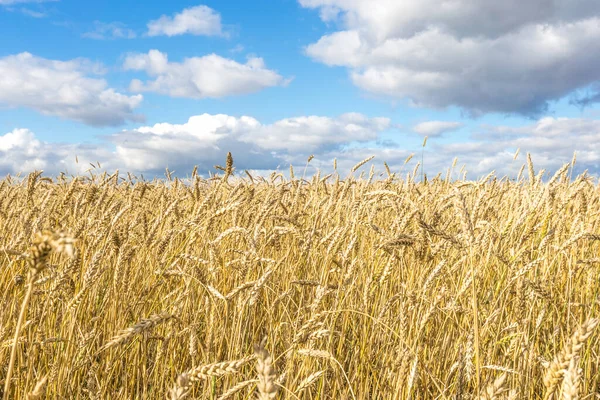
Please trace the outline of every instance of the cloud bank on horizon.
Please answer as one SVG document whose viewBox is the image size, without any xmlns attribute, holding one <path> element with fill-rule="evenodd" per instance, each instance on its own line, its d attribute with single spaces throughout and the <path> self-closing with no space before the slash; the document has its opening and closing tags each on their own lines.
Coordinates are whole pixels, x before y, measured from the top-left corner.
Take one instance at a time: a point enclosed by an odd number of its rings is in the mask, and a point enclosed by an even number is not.
<svg viewBox="0 0 600 400">
<path fill-rule="evenodd" d="M 524 160 L 512 161 L 516 149 L 533 154 L 534 162 L 549 171 L 560 168 L 577 151 L 578 169 L 600 174 L 600 113 L 596 107 L 600 99 L 600 2 L 593 0 L 511 0 L 500 2 L 413 0 L 298 0 L 294 6 L 275 3 L 271 16 L 266 10 L 253 14 L 245 2 L 233 0 L 225 3 L 198 4 L 179 9 L 157 3 L 140 13 L 100 16 L 81 25 L 73 48 L 37 49 L 33 37 L 21 39 L 30 46 L 0 53 L 0 174 L 45 170 L 49 173 L 80 172 L 91 162 L 100 162 L 105 168 L 157 175 L 167 167 L 185 175 L 196 165 L 207 172 L 231 150 L 239 169 L 271 171 L 304 164 L 308 155 L 315 155 L 314 165 L 327 171 L 336 158 L 341 171 L 372 154 L 376 162 L 401 170 L 408 155 L 419 150 L 423 136 L 427 136 L 426 173 L 444 172 L 456 156 L 474 178 L 494 170 L 501 174 L 516 174 Z M 3 29 L 1 18 L 52 19 L 48 4 L 66 14 L 75 11 L 63 1 L 0 0 L 0 31 L 6 36 L 20 34 Z M 272 27 L 261 20 L 274 22 L 288 14 L 296 15 L 295 24 Z M 66 23 L 43 27 L 32 25 L 62 39 L 57 30 L 74 25 Z M 44 120 L 70 133 L 48 136 Z M 29 16 L 12 12 L 17 5 L 32 7 Z M 98 54 L 87 51 L 86 43 L 97 43 Z M 76 128 L 88 135 L 74 140 Z"/>
<path fill-rule="evenodd" d="M 74 174 L 81 173 L 97 162 L 107 169 L 161 175 L 167 167 L 185 176 L 195 164 L 204 175 L 213 170 L 213 166 L 222 163 L 228 151 L 233 152 L 237 168 L 268 172 L 287 169 L 290 164 L 299 167 L 305 164 L 308 155 L 317 155 L 312 165 L 325 171 L 331 170 L 335 158 L 341 173 L 347 172 L 357 163 L 370 155 L 376 155 L 374 162 L 382 170 L 384 160 L 392 169 L 408 171 L 403 163 L 412 152 L 404 148 L 391 146 L 386 147 L 376 146 L 375 141 L 382 132 L 389 128 L 390 120 L 385 118 L 369 118 L 362 114 L 351 113 L 334 117 L 314 116 L 287 118 L 267 125 L 249 116 L 236 117 L 222 114 L 215 115 L 207 114 L 193 116 L 184 124 L 159 123 L 152 126 L 142 126 L 108 135 L 100 144 L 49 143 L 39 140 L 34 133 L 26 129 L 17 129 L 0 136 L 0 170 L 11 172 L 40 169 L 52 173 L 66 172 Z M 515 178 L 525 159 L 523 152 L 514 162 L 515 149 L 527 149 L 534 155 L 534 163 L 550 171 L 557 170 L 577 152 L 577 170 L 600 166 L 600 120 L 545 117 L 528 125 L 519 127 L 491 126 L 482 131 L 480 140 L 437 144 L 426 154 L 425 163 L 427 174 L 445 172 L 456 156 L 460 165 L 467 165 L 474 176 L 486 175 L 494 169 L 499 175 Z M 274 134 L 278 140 L 272 140 Z"/>
</svg>

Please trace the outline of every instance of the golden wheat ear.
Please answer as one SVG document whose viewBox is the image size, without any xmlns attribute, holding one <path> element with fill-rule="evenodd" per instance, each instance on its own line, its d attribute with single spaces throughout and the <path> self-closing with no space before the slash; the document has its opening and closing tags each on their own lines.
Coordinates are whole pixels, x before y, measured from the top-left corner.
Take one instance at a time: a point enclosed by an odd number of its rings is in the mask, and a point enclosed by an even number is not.
<svg viewBox="0 0 600 400">
<path fill-rule="evenodd" d="M 258 376 L 257 391 L 257 400 L 266 400 L 275 399 L 279 389 L 276 383 L 276 378 L 277 376 L 274 368 L 272 356 L 268 352 L 265 347 L 266 343 L 266 336 L 259 345 L 255 345 L 256 363 L 256 371 Z"/>
</svg>

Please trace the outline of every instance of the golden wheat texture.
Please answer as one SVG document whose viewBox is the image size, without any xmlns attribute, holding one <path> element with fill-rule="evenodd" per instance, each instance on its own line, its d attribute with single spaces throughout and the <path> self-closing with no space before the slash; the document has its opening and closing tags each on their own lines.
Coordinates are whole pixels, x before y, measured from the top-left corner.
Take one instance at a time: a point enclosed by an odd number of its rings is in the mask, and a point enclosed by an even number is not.
<svg viewBox="0 0 600 400">
<path fill-rule="evenodd" d="M 4 399 L 523 399 L 596 398 L 600 395 L 600 362 L 598 320 L 600 313 L 600 189 L 589 175 L 573 176 L 569 164 L 546 181 L 528 157 L 527 176 L 511 180 L 490 175 L 478 181 L 452 180 L 440 176 L 417 183 L 417 169 L 400 178 L 386 166 L 384 175 L 355 176 L 364 163 L 357 164 L 347 176 L 316 174 L 309 178 L 279 174 L 263 177 L 236 173 L 229 154 L 222 175 L 202 179 L 195 170 L 190 177 L 148 181 L 120 173 L 51 178 L 35 172 L 22 179 L 7 177 L 0 181 L 0 385 Z"/>
</svg>

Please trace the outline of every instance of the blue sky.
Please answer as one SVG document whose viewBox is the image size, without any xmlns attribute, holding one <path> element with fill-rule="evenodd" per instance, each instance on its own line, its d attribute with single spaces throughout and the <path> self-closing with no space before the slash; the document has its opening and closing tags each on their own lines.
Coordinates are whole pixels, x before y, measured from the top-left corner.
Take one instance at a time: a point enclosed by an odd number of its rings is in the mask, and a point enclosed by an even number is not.
<svg viewBox="0 0 600 400">
<path fill-rule="evenodd" d="M 103 2 L 0 0 L 0 175 L 41 169 L 52 174 L 64 171 L 75 173 L 85 170 L 88 162 L 100 162 L 105 168 L 159 175 L 166 166 L 184 175 L 196 165 L 206 172 L 232 150 L 238 168 L 260 171 L 286 170 L 289 163 L 301 167 L 309 155 L 315 155 L 314 167 L 330 170 L 334 157 L 342 170 L 373 154 L 377 169 L 385 162 L 400 171 L 408 154 L 420 152 L 424 136 L 429 136 L 424 167 L 428 175 L 446 171 L 456 156 L 472 178 L 494 171 L 515 176 L 529 151 L 537 167 L 555 171 L 577 154 L 577 169 L 598 173 L 600 166 L 600 2 L 593 0 L 507 0 L 503 3 L 462 0 L 344 0 L 170 1 L 107 1 Z M 512 160 L 517 147 L 521 156 Z"/>
</svg>

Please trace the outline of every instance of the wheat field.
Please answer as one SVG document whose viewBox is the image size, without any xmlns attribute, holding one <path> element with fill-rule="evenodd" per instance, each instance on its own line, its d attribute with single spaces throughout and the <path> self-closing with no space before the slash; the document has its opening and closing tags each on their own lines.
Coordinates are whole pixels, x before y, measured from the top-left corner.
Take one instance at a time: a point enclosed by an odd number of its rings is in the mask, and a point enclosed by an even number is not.
<svg viewBox="0 0 600 400">
<path fill-rule="evenodd" d="M 393 174 L 389 169 L 378 178 L 359 163 L 349 172 L 305 177 L 293 171 L 264 178 L 234 170 L 231 155 L 220 173 L 205 180 L 194 172 L 184 181 L 167 174 L 166 179 L 146 181 L 117 173 L 51 178 L 35 172 L 22 179 L 7 177 L 0 182 L 0 288 L 0 380 L 3 399 L 595 399 L 600 396 L 599 295 L 600 189 L 589 175 L 572 176 L 572 162 L 544 180 L 544 171 L 536 172 L 530 158 L 516 180 L 489 175 L 477 181 L 453 180 L 441 175 L 422 182 L 417 172 Z"/>
</svg>

